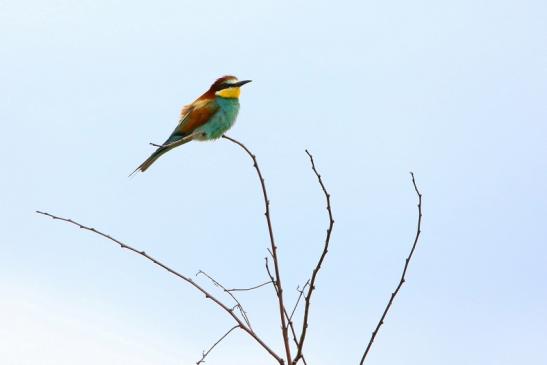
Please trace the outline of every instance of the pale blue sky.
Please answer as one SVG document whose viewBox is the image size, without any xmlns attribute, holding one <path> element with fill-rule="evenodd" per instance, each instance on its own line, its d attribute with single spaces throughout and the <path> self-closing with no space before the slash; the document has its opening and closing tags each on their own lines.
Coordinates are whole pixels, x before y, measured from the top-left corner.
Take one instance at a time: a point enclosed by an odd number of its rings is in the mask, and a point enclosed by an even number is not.
<svg viewBox="0 0 547 365">
<path fill-rule="evenodd" d="M 306 353 L 309 365 L 356 364 L 398 278 L 416 228 L 416 198 L 407 172 L 413 170 L 424 196 L 423 236 L 404 286 L 369 357 L 368 364 L 546 364 L 547 320 L 547 3 L 543 1 L 206 1 L 22 1 L 0 1 L 0 83 L 3 171 L 0 183 L 0 250 L 0 359 L 3 364 L 192 364 L 215 339 L 233 325 L 229 318 L 194 290 L 138 256 L 123 251 L 99 237 L 33 214 L 37 208 L 88 223 L 151 253 L 189 276 L 204 269 L 229 286 L 248 286 L 265 280 L 263 261 L 268 243 L 260 190 L 248 156 L 227 141 L 188 144 L 164 156 L 150 170 L 131 179 L 126 176 L 153 151 L 147 142 L 162 142 L 175 126 L 180 108 L 203 92 L 215 78 L 227 73 L 255 81 L 243 88 L 240 116 L 230 135 L 246 143 L 257 154 L 268 185 L 289 303 L 297 297 L 296 286 L 306 281 L 319 254 L 327 222 L 324 201 L 303 149 L 311 149 L 331 193 L 336 222 L 331 251 L 320 275 L 312 309 Z M 257 329 L 276 349 L 281 350 L 273 291 L 265 288 L 241 296 Z M 241 332 L 226 340 L 208 359 L 208 364 L 272 364 L 267 354 Z"/>
</svg>

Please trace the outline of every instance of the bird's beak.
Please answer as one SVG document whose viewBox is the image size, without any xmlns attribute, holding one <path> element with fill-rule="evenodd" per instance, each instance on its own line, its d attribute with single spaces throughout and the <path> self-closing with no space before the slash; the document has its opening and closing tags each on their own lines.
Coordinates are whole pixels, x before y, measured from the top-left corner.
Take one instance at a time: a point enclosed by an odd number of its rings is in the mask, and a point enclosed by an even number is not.
<svg viewBox="0 0 547 365">
<path fill-rule="evenodd" d="M 234 86 L 239 87 L 240 87 L 246 84 L 251 82 L 253 80 L 242 80 L 244 81 L 240 81 L 234 84 Z"/>
</svg>

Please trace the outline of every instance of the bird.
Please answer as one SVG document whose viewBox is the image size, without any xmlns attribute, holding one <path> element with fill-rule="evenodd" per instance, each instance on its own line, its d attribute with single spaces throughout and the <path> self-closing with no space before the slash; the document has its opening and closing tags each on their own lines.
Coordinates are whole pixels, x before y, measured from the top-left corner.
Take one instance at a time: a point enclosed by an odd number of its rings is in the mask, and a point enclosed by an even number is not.
<svg viewBox="0 0 547 365">
<path fill-rule="evenodd" d="M 183 107 L 181 111 L 179 120 L 177 125 L 171 134 L 163 144 L 158 146 L 157 150 L 132 172 L 130 176 L 140 170 L 142 172 L 146 171 L 157 159 L 170 150 L 193 140 L 202 141 L 214 140 L 219 138 L 228 130 L 232 127 L 236 120 L 240 108 L 239 99 L 241 86 L 251 82 L 251 80 L 245 80 L 239 81 L 237 77 L 231 75 L 227 75 L 217 79 L 210 87 L 207 91 L 190 104 Z"/>
</svg>

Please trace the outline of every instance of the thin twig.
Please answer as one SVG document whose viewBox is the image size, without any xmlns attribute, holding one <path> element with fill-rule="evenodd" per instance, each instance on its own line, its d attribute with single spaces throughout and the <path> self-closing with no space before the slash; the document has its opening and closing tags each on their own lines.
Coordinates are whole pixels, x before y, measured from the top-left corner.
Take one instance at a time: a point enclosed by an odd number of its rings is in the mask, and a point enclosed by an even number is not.
<svg viewBox="0 0 547 365">
<path fill-rule="evenodd" d="M 413 186 L 418 197 L 418 217 L 416 234 L 414 240 L 412 247 L 408 256 L 405 261 L 404 268 L 399 282 L 394 292 L 393 292 L 375 329 L 372 333 L 370 340 L 367 346 L 359 364 L 363 365 L 366 357 L 377 335 L 380 328 L 383 324 L 386 316 L 394 300 L 400 289 L 405 282 L 405 277 L 409 264 L 414 252 L 418 242 L 421 233 L 422 207 L 422 195 L 418 189 L 416 183 L 413 172 L 410 172 L 412 179 Z"/>
<path fill-rule="evenodd" d="M 178 146 L 192 140 L 192 139 L 198 135 L 200 134 L 198 133 L 193 133 L 173 142 L 161 145 L 150 142 L 149 145 L 160 148 L 169 148 Z M 204 136 L 205 134 L 203 133 L 200 135 Z"/>
<path fill-rule="evenodd" d="M 99 235 L 119 245 L 121 249 L 126 249 L 144 257 L 174 275 L 187 282 L 203 294 L 204 294 L 206 299 L 210 299 L 225 311 L 237 322 L 238 326 L 247 333 L 254 339 L 273 357 L 282 365 L 285 361 L 278 355 L 260 338 L 235 315 L 234 311 L 196 283 L 190 278 L 177 272 L 173 269 L 159 261 L 145 252 L 128 245 L 117 239 L 94 228 L 83 225 L 73 220 L 56 216 L 46 212 L 36 211 L 36 213 L 50 217 L 55 220 L 60 220 L 74 225 L 80 228 Z"/>
<path fill-rule="evenodd" d="M 243 318 L 250 329 L 252 330 L 252 328 L 249 317 L 241 304 L 237 298 L 221 284 L 215 279 L 205 272 L 201 270 L 200 269 L 196 275 L 197 276 L 201 274 L 205 276 L 212 281 L 215 286 L 219 287 L 225 292 L 229 294 L 233 300 L 237 303 L 237 307 L 238 307 Z"/>
<path fill-rule="evenodd" d="M 273 283 L 274 282 L 270 280 L 261 284 L 252 287 L 246 288 L 235 288 L 225 290 L 228 292 L 243 291 L 249 291 L 254 290 Z"/>
<path fill-rule="evenodd" d="M 281 326 L 283 339 L 287 361 L 287 365 L 291 364 L 292 360 L 288 334 L 288 327 L 285 316 L 286 310 L 284 304 L 282 284 L 277 253 L 277 247 L 275 243 L 269 208 L 270 202 L 268 197 L 264 179 L 257 162 L 256 156 L 242 143 L 230 137 L 223 135 L 222 137 L 240 146 L 251 158 L 255 169 L 259 178 L 263 194 L 265 206 L 265 215 L 267 223 L 271 247 L 271 254 L 273 259 L 275 274 L 275 284 L 277 288 L 276 292 L 278 300 Z"/>
<path fill-rule="evenodd" d="M 196 362 L 196 365 L 198 365 L 205 362 L 205 359 L 214 348 L 224 339 L 235 329 L 239 327 L 239 325 L 236 325 L 230 329 L 205 352 L 203 352 L 202 357 L 199 361 Z"/>
<path fill-rule="evenodd" d="M 308 280 L 302 288 L 302 289 L 297 288 L 297 290 L 299 293 L 299 295 L 291 313 L 290 317 L 289 315 L 289 320 L 292 320 L 292 318 L 295 312 L 302 297 L 306 288 L 309 284 L 310 281 Z"/>
<path fill-rule="evenodd" d="M 311 299 L 315 286 L 317 275 L 328 252 L 329 245 L 334 223 L 330 200 L 330 195 L 327 190 L 318 171 L 315 166 L 314 159 L 311 153 L 307 149 L 306 152 L 309 157 L 312 169 L 315 174 L 325 196 L 327 205 L 326 208 L 328 212 L 329 224 L 327 229 L 325 241 L 322 253 L 312 273 L 312 274 L 308 291 L 305 297 L 304 315 L 302 323 L 302 330 L 298 344 L 297 353 L 292 363 L 293 365 L 297 363 L 302 356 L 302 352 L 307 332 Z"/>
</svg>

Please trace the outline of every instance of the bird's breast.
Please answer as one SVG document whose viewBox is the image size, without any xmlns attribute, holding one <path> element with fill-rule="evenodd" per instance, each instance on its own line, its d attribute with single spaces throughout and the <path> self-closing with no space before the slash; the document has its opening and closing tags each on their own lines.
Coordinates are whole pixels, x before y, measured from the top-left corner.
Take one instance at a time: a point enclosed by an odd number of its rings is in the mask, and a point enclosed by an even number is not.
<svg viewBox="0 0 547 365">
<path fill-rule="evenodd" d="M 240 106 L 238 98 L 227 98 L 217 97 L 217 102 L 220 108 L 220 111 L 224 113 L 224 114 L 227 119 L 235 119 L 237 116 L 239 109 Z"/>
<path fill-rule="evenodd" d="M 239 110 L 239 100 L 236 98 L 227 98 L 217 97 L 216 101 L 219 107 L 218 111 L 213 115 L 209 122 L 199 129 L 206 134 L 205 135 L 204 139 L 215 139 L 221 137 L 227 130 L 231 128 L 235 121 Z"/>
</svg>

